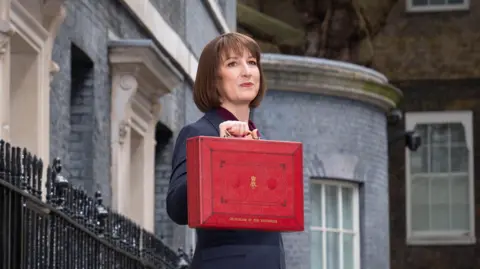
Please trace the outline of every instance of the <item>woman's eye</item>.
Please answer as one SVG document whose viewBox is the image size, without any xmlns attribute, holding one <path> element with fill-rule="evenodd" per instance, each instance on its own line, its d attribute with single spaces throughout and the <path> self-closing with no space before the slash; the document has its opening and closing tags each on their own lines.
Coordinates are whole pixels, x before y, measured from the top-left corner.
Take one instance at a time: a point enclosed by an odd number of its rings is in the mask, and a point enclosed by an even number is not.
<svg viewBox="0 0 480 269">
<path fill-rule="evenodd" d="M 231 62 L 227 64 L 228 67 L 232 67 L 236 65 L 236 62 Z"/>
<path fill-rule="evenodd" d="M 249 64 L 253 65 L 257 65 L 257 62 L 255 61 L 249 61 Z"/>
</svg>

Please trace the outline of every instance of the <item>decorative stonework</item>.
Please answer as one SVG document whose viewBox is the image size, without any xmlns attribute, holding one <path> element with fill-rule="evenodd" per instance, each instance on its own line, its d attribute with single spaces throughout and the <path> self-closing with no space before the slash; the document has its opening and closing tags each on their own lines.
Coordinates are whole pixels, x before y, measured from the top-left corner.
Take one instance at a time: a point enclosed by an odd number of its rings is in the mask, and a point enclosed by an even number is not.
<svg viewBox="0 0 480 269">
<path fill-rule="evenodd" d="M 56 62 L 52 61 L 50 63 L 50 69 L 49 67 L 50 75 L 50 83 L 53 80 L 53 76 L 60 71 L 60 67 L 59 66 Z"/>
<path fill-rule="evenodd" d="M 129 116 L 131 101 L 138 89 L 138 83 L 135 77 L 131 75 L 127 74 L 113 74 L 112 107 L 112 142 L 117 143 L 124 144 L 124 140 L 126 136 L 131 125 L 130 114 Z"/>
<path fill-rule="evenodd" d="M 128 91 L 132 91 L 130 90 L 135 89 L 139 86 L 135 77 L 131 75 L 123 75 L 120 77 L 120 81 L 119 86 L 120 86 L 122 90 Z"/>
<path fill-rule="evenodd" d="M 127 120 L 122 120 L 119 125 L 118 131 L 118 135 L 119 139 L 118 140 L 121 145 L 125 144 L 124 143 L 130 128 L 131 124 L 130 120 L 129 119 Z"/>
<path fill-rule="evenodd" d="M 183 75 L 178 71 L 166 56 L 165 57 L 151 40 L 116 40 L 109 42 L 109 61 L 112 67 L 112 71 L 115 73 L 129 74 L 135 77 L 138 83 L 143 85 L 140 88 L 145 94 L 153 99 L 157 99 L 164 95 L 169 93 L 183 81 Z"/>
<path fill-rule="evenodd" d="M 155 128 L 156 124 L 160 118 L 161 109 L 160 98 L 169 93 L 182 82 L 182 76 L 150 40 L 119 40 L 110 42 L 109 59 L 113 78 L 112 93 L 111 131 L 112 147 L 112 204 L 115 209 L 133 219 L 140 225 L 149 230 L 154 231 L 154 216 L 150 213 L 154 211 L 154 188 Z M 135 180 L 135 184 L 131 184 L 130 180 Z M 136 175 L 132 178 L 131 173 Z M 144 209 L 140 212 L 138 208 Z"/>
<path fill-rule="evenodd" d="M 43 9 L 43 15 L 44 13 L 43 21 L 43 25 L 52 36 L 55 36 L 58 29 L 61 24 L 66 16 L 66 10 L 64 4 L 65 0 L 44 0 Z"/>
<path fill-rule="evenodd" d="M 15 33 L 14 29 L 12 27 L 9 22 L 3 20 L 1 21 L 0 22 L 0 57 L 6 52 L 7 46 L 8 43 L 10 39 Z"/>
<path fill-rule="evenodd" d="M 397 106 L 403 96 L 400 90 L 389 83 L 387 78 L 381 74 L 373 70 L 357 65 L 317 58 L 313 58 L 273 54 L 264 54 L 262 57 L 262 64 L 267 80 L 267 84 L 269 89 L 304 92 L 335 96 L 366 102 L 387 111 Z"/>
<path fill-rule="evenodd" d="M 44 160 L 49 160 L 50 144 L 50 110 L 49 106 L 50 92 L 50 83 L 54 74 L 59 71 L 59 66 L 52 61 L 52 50 L 57 31 L 66 16 L 64 5 L 65 0 L 41 0 L 29 1 L 7 0 L 0 2 L 0 48 L 0 68 L 2 72 L 0 76 L 0 134 L 4 139 L 9 140 L 20 146 L 27 147 L 38 156 Z M 31 72 L 12 72 L 12 68 L 23 60 L 31 62 Z M 24 127 L 17 125 L 20 121 L 24 126 L 28 126 L 28 131 L 25 131 Z M 23 104 L 22 114 L 19 109 Z"/>
</svg>

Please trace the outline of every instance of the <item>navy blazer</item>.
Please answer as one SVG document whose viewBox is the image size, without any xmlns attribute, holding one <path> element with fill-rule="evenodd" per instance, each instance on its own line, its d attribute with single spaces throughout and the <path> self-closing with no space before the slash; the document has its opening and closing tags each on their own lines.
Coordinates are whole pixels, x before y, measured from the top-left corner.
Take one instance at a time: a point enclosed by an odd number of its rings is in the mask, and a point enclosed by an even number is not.
<svg viewBox="0 0 480 269">
<path fill-rule="evenodd" d="M 285 263 L 283 243 L 281 233 L 246 230 L 227 230 L 205 229 L 196 229 L 197 243 L 191 269 L 218 269 L 222 268 L 235 269 L 285 269 Z M 172 170 L 166 202 L 168 216 L 175 222 L 180 225 L 188 224 L 187 198 L 186 141 L 189 137 L 202 136 L 219 136 L 219 125 L 224 121 L 217 111 L 213 110 L 208 112 L 199 120 L 182 128 L 178 136 L 175 146 L 172 161 Z"/>
</svg>

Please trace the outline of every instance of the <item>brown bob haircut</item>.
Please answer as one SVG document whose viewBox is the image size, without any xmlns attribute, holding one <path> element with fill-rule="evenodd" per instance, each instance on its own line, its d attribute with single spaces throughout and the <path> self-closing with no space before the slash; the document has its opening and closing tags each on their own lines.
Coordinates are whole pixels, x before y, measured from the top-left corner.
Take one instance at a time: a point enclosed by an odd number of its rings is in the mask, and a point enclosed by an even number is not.
<svg viewBox="0 0 480 269">
<path fill-rule="evenodd" d="M 265 82 L 260 60 L 261 53 L 259 45 L 251 38 L 245 35 L 238 33 L 226 33 L 210 41 L 204 48 L 200 57 L 194 86 L 193 99 L 198 109 L 204 113 L 212 109 L 220 107 L 220 93 L 217 84 L 219 77 L 219 67 L 224 59 L 229 56 L 228 53 L 242 54 L 245 49 L 250 52 L 252 56 L 256 59 L 260 74 L 260 84 L 259 91 L 256 97 L 251 101 L 250 106 L 252 108 L 258 107 L 262 100 L 266 90 Z"/>
</svg>

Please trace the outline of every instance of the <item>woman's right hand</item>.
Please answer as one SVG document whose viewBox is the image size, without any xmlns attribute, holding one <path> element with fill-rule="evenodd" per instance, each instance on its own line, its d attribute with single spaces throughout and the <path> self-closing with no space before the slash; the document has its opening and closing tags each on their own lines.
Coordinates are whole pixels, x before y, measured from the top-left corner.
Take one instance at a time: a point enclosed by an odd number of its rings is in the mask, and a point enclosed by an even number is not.
<svg viewBox="0 0 480 269">
<path fill-rule="evenodd" d="M 220 135 L 220 137 L 231 137 L 229 136 L 242 138 L 247 136 L 251 134 L 252 133 L 249 129 L 248 123 L 240 121 L 225 121 L 219 125 Z"/>
</svg>

